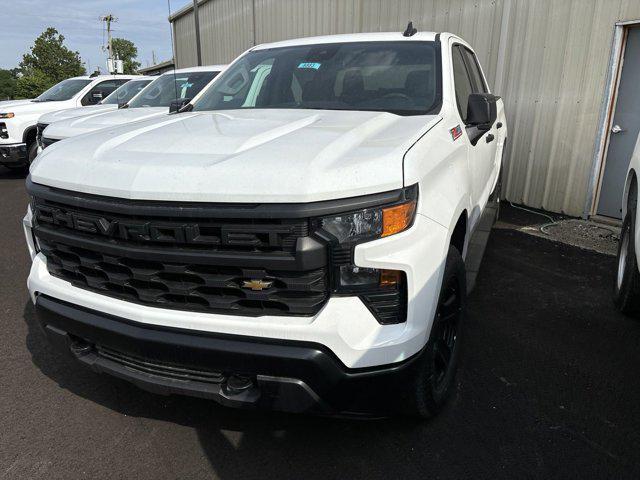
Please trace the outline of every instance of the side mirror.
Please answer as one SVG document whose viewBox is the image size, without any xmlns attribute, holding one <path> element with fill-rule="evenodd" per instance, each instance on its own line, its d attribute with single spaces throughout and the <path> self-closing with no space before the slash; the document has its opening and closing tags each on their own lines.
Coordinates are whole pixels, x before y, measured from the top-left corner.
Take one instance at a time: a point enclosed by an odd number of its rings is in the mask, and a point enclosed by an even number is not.
<svg viewBox="0 0 640 480">
<path fill-rule="evenodd" d="M 183 99 L 177 99 L 171 102 L 170 105 L 169 109 L 169 113 L 176 113 L 178 112 L 186 105 L 191 101 L 191 98 L 185 98 Z"/>
<path fill-rule="evenodd" d="M 501 97 L 486 93 L 473 93 L 468 96 L 467 119 L 466 123 L 467 131 L 473 145 L 477 144 L 477 140 L 487 131 L 490 130 L 492 126 L 495 122 L 497 117 L 497 111 L 496 102 Z"/>
</svg>

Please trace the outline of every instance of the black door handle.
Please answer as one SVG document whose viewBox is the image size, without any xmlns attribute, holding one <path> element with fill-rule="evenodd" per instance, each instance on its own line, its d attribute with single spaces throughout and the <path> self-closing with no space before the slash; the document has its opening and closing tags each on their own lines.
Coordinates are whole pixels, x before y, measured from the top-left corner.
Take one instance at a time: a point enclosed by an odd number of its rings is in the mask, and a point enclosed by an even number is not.
<svg viewBox="0 0 640 480">
<path fill-rule="evenodd" d="M 488 134 L 486 138 L 486 143 L 489 143 L 495 139 L 494 135 L 490 134 Z"/>
<path fill-rule="evenodd" d="M 503 125 L 502 122 L 498 122 L 496 125 L 496 129 L 500 129 Z"/>
</svg>

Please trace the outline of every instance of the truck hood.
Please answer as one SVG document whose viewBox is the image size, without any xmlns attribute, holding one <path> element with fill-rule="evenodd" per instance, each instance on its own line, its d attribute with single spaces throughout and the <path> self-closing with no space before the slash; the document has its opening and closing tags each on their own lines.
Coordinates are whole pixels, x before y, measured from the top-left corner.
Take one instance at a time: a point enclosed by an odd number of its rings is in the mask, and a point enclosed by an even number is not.
<svg viewBox="0 0 640 480">
<path fill-rule="evenodd" d="M 59 139 L 64 139 L 106 128 L 116 126 L 166 115 L 170 112 L 168 107 L 142 107 L 138 108 L 101 111 L 88 115 L 57 121 L 46 128 L 44 134 L 48 138 Z"/>
<path fill-rule="evenodd" d="M 25 104 L 31 103 L 31 99 L 26 99 L 24 100 L 12 100 L 0 101 L 0 110 L 4 112 L 5 110 L 14 106 L 17 106 Z"/>
<path fill-rule="evenodd" d="M 13 112 L 17 115 L 22 114 L 30 114 L 45 113 L 57 110 L 59 108 L 69 107 L 69 102 L 67 101 L 35 102 L 31 100 L 16 100 L 12 101 L 0 102 L 0 110 Z"/>
<path fill-rule="evenodd" d="M 102 113 L 112 111 L 117 109 L 117 105 L 111 104 L 104 105 L 95 105 L 65 109 L 45 114 L 39 118 L 39 123 L 50 124 L 54 122 L 98 113 Z"/>
<path fill-rule="evenodd" d="M 214 112 L 195 112 L 170 115 L 85 135 L 52 145 L 38 156 L 31 169 L 31 178 L 36 183 L 81 192 L 132 199 L 216 202 L 306 202 L 349 197 L 392 190 L 403 187 L 403 157 L 407 150 L 439 120 L 438 116 L 399 116 L 389 113 L 352 111 L 289 110 L 230 110 Z"/>
</svg>

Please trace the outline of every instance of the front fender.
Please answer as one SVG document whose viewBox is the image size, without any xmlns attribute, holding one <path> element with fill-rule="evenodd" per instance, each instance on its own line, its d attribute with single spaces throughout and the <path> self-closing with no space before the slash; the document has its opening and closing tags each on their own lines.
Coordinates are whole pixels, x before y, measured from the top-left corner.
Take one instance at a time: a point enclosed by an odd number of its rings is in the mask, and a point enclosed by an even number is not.
<svg viewBox="0 0 640 480">
<path fill-rule="evenodd" d="M 446 121 L 441 121 L 407 152 L 404 163 L 405 175 L 405 185 L 419 184 L 419 195 L 418 212 L 445 227 L 451 235 L 460 216 L 466 211 L 469 218 L 471 183 L 467 164 L 468 147 L 461 137 L 456 141 L 452 140 L 451 134 L 446 127 Z"/>
</svg>

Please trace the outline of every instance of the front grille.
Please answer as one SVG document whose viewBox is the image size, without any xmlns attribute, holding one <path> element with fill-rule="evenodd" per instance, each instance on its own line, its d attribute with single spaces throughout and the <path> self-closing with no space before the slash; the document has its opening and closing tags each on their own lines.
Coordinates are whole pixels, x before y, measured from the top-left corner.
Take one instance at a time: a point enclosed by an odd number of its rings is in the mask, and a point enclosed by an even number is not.
<svg viewBox="0 0 640 480">
<path fill-rule="evenodd" d="M 121 200 L 113 199 L 113 208 L 108 205 L 107 211 L 76 206 L 88 204 L 70 198 L 67 204 L 63 195 L 56 195 L 56 201 L 38 197 L 33 198 L 34 230 L 40 249 L 46 258 L 49 273 L 78 287 L 123 300 L 163 308 L 247 316 L 280 315 L 312 316 L 320 310 L 329 297 L 329 285 L 325 246 L 309 237 L 309 219 L 237 218 L 220 218 L 198 216 L 190 206 L 189 214 L 181 218 L 174 202 L 167 210 L 156 202 L 145 203 L 144 207 L 154 206 L 154 216 L 134 207 L 122 209 Z M 308 261 L 314 249 L 324 254 Z"/>
<path fill-rule="evenodd" d="M 219 384 L 226 378 L 222 372 L 210 370 L 196 369 L 184 365 L 162 362 L 151 359 L 147 359 L 129 355 L 107 347 L 96 345 L 95 350 L 98 356 L 123 366 L 128 369 L 145 374 L 158 376 L 176 380 L 191 381 L 195 381 L 203 383 Z"/>
<path fill-rule="evenodd" d="M 42 137 L 40 142 L 43 149 L 59 141 L 59 139 L 55 139 L 44 137 Z"/>
<path fill-rule="evenodd" d="M 165 308 L 232 314 L 253 315 L 311 315 L 319 310 L 327 297 L 326 267 L 307 272 L 258 270 L 254 268 L 228 267 L 143 260 L 107 254 L 94 250 L 39 239 L 39 245 L 47 260 L 49 274 L 67 281 L 75 286 L 124 300 Z M 269 287 L 259 292 L 243 285 L 253 279 L 263 280 Z"/>
</svg>

